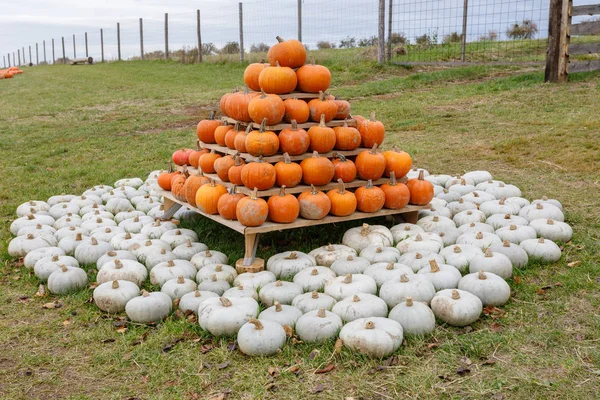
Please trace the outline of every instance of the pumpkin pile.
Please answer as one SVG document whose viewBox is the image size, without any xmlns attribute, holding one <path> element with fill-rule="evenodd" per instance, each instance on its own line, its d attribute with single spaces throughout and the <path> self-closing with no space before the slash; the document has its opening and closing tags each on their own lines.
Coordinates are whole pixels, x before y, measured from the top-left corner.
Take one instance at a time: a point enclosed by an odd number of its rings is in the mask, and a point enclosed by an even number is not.
<svg viewBox="0 0 600 400">
<path fill-rule="evenodd" d="M 204 213 L 217 214 L 226 219 L 235 220 L 246 226 L 259 226 L 268 220 L 278 223 L 292 223 L 298 218 L 318 220 L 330 215 L 344 217 L 356 212 L 376 213 L 382 209 L 403 209 L 407 204 L 426 205 L 433 197 L 433 185 L 419 176 L 407 182 L 405 177 L 412 167 L 412 159 L 407 153 L 394 148 L 382 152 L 380 148 L 385 136 L 385 126 L 372 113 L 370 118 L 350 114 L 350 103 L 326 93 L 331 83 L 331 73 L 327 67 L 306 61 L 306 49 L 296 40 L 284 40 L 278 37 L 278 42 L 268 52 L 268 63 L 251 63 L 244 72 L 245 89 L 225 94 L 219 101 L 223 119 L 215 119 L 215 112 L 197 125 L 198 149 L 183 149 L 173 152 L 172 161 L 179 167 L 159 177 L 160 188 L 171 192 L 176 199 L 186 202 Z"/>
<path fill-rule="evenodd" d="M 484 306 L 500 307 L 510 300 L 511 292 L 508 283 L 515 269 L 525 269 L 530 259 L 553 263 L 561 259 L 561 249 L 555 242 L 568 242 L 572 235 L 571 227 L 565 223 L 561 202 L 546 197 L 531 202 L 522 197 L 518 187 L 496 180 L 487 171 L 472 171 L 461 176 L 433 175 L 421 169 L 408 172 L 409 177 L 419 176 L 432 184 L 435 192 L 432 209 L 420 211 L 417 224 L 402 223 L 391 227 L 362 225 L 346 231 L 340 244 L 325 245 L 310 252 L 286 251 L 268 258 L 266 271 L 239 274 L 228 263 L 228 256 L 201 243 L 195 231 L 178 227 L 176 220 L 161 220 L 162 204 L 157 192 L 161 171 L 153 171 L 145 182 L 138 178 L 121 179 L 112 186 L 98 185 L 79 195 L 57 195 L 45 200 L 31 200 L 19 206 L 9 231 L 16 236 L 9 242 L 8 251 L 12 257 L 23 257 L 23 263 L 55 296 L 92 288 L 95 305 L 108 314 L 125 314 L 132 322 L 147 323 L 163 320 L 176 308 L 214 336 L 236 335 L 240 350 L 249 355 L 272 355 L 287 344 L 290 334 L 305 342 L 320 342 L 339 338 L 347 348 L 375 357 L 384 357 L 397 351 L 405 338 L 434 333 L 437 322 L 453 326 L 467 326 L 479 320 Z M 181 209 L 175 217 L 182 219 L 196 216 L 196 212 Z M 252 198 L 241 197 L 238 204 L 246 200 L 244 210 L 257 206 Z"/>
<path fill-rule="evenodd" d="M 14 75 L 21 74 L 24 72 L 17 67 L 10 67 L 7 69 L 0 69 L 0 79 L 8 79 L 13 78 Z"/>
</svg>

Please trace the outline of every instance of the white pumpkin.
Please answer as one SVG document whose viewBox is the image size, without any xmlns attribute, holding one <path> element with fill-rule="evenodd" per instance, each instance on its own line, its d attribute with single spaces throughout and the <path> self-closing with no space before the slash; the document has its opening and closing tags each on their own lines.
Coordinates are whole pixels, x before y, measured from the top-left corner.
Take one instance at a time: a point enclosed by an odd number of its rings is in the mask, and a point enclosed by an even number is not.
<svg viewBox="0 0 600 400">
<path fill-rule="evenodd" d="M 67 294 L 84 289 L 88 284 L 88 278 L 86 273 L 83 269 L 76 267 L 62 265 L 59 269 L 51 273 L 48 278 L 48 288 L 51 293 L 58 294 Z"/>
<path fill-rule="evenodd" d="M 36 226 L 37 224 L 54 226 L 55 219 L 48 215 L 34 214 L 30 213 L 23 217 L 18 218 L 11 223 L 9 230 L 13 235 L 17 235 L 18 231 L 24 227 L 29 226 Z"/>
<path fill-rule="evenodd" d="M 80 211 L 80 207 L 73 203 L 61 203 L 51 207 L 48 211 L 48 215 L 52 216 L 56 220 L 64 216 L 68 215 L 78 215 Z"/>
<path fill-rule="evenodd" d="M 430 202 L 431 207 L 435 207 L 433 208 L 440 207 L 446 207 L 447 209 L 448 202 L 445 200 L 434 197 Z M 441 193 L 443 190 L 444 189 L 440 187 L 440 188 L 437 193 Z M 436 190 L 436 189 L 434 186 L 434 194 Z"/>
<path fill-rule="evenodd" d="M 159 199 L 155 196 L 145 195 L 141 201 L 140 197 L 142 196 L 138 196 L 132 199 L 131 198 L 132 205 L 134 205 L 137 210 L 146 213 L 153 209 L 156 205 L 160 205 Z M 137 198 L 137 200 L 134 204 L 134 202 Z"/>
<path fill-rule="evenodd" d="M 388 281 L 400 279 L 400 276 L 404 274 L 411 275 L 413 274 L 413 270 L 406 265 L 398 263 L 390 262 L 388 263 L 385 262 L 381 263 L 376 263 L 367 268 L 363 274 L 369 276 L 374 279 L 378 287 L 379 287 Z"/>
<path fill-rule="evenodd" d="M 459 283 L 458 288 L 473 294 L 479 298 L 484 306 L 502 306 L 509 300 L 511 292 L 510 287 L 501 277 L 493 273 L 481 271 L 469 274 L 463 277 Z"/>
<path fill-rule="evenodd" d="M 44 237 L 40 236 L 36 237 L 31 233 L 24 236 L 18 236 L 12 239 L 9 243 L 8 248 L 8 252 L 10 256 L 15 257 L 24 257 L 30 252 L 37 249 L 51 247 L 55 247 L 57 243 L 54 237 L 47 234 Z"/>
<path fill-rule="evenodd" d="M 405 253 L 399 258 L 398 263 L 408 266 L 415 273 L 421 269 L 429 265 L 430 260 L 434 260 L 439 263 L 444 263 L 444 259 L 436 253 L 430 252 L 421 252 L 416 251 L 412 252 Z"/>
<path fill-rule="evenodd" d="M 124 311 L 127 303 L 132 299 L 140 295 L 140 289 L 135 283 L 124 280 L 116 280 L 103 283 L 94 289 L 93 294 L 93 298 L 94 302 L 101 310 L 112 314 Z"/>
<path fill-rule="evenodd" d="M 68 255 L 74 255 L 76 248 L 81 244 L 86 241 L 90 241 L 90 238 L 79 233 L 74 236 L 75 237 L 68 236 L 64 238 L 59 241 L 58 246 L 60 248 Z"/>
<path fill-rule="evenodd" d="M 473 184 L 473 181 L 465 179 L 461 179 L 459 183 L 455 183 L 447 187 L 448 190 L 453 191 L 459 192 L 461 196 L 463 196 L 476 190 L 476 188 Z"/>
<path fill-rule="evenodd" d="M 403 340 L 403 329 L 400 323 L 391 319 L 380 317 L 370 317 L 357 319 L 345 325 L 341 330 L 339 335 L 346 347 L 365 355 L 376 358 L 383 358 L 397 351 Z"/>
<path fill-rule="evenodd" d="M 240 351 L 245 354 L 251 356 L 267 356 L 275 354 L 285 345 L 287 337 L 285 331 L 281 325 L 275 322 L 263 319 L 258 319 L 250 318 L 239 330 L 237 336 L 237 340 Z"/>
<path fill-rule="evenodd" d="M 495 214 L 506 214 L 517 215 L 521 209 L 521 206 L 513 202 L 507 202 L 505 197 L 497 200 L 488 201 L 480 205 L 479 210 L 481 211 L 488 217 Z"/>
<path fill-rule="evenodd" d="M 460 198 L 466 201 L 472 202 L 478 205 L 479 206 L 487 202 L 496 200 L 496 198 L 492 195 L 483 191 L 475 190 L 472 192 L 468 193 Z"/>
<path fill-rule="evenodd" d="M 137 261 L 137 258 L 130 251 L 126 250 L 111 250 L 102 256 L 97 260 L 96 265 L 97 269 L 100 270 L 107 263 L 116 259 L 123 260 L 130 260 Z"/>
<path fill-rule="evenodd" d="M 317 267 L 309 268 L 302 270 L 293 277 L 293 282 L 300 285 L 305 292 L 315 291 L 319 291 L 323 289 L 326 283 L 336 277 L 336 273 L 329 268 L 320 266 Z"/>
<path fill-rule="evenodd" d="M 333 305 L 332 311 L 341 317 L 344 322 L 349 322 L 360 318 L 373 317 L 387 317 L 388 311 L 388 307 L 385 301 L 375 295 L 366 293 L 357 293 L 352 296 L 349 296 L 339 301 Z"/>
<path fill-rule="evenodd" d="M 551 240 L 555 242 L 567 242 L 572 239 L 573 232 L 571 227 L 567 223 L 553 220 L 554 219 L 548 219 L 542 218 L 540 219 L 535 219 L 531 221 L 529 226 L 536 231 L 537 236 L 543 237 Z"/>
<path fill-rule="evenodd" d="M 172 252 L 176 255 L 178 259 L 191 260 L 192 257 L 197 254 L 208 250 L 208 246 L 202 243 L 196 242 L 192 242 L 189 238 L 186 243 L 176 246 L 178 247 L 173 248 Z"/>
<path fill-rule="evenodd" d="M 537 233 L 535 229 L 529 226 L 521 225 L 511 225 L 498 229 L 495 233 L 502 241 L 506 240 L 518 244 L 527 239 L 533 239 L 537 238 Z"/>
<path fill-rule="evenodd" d="M 407 173 L 406 178 L 408 179 L 417 178 L 423 171 L 423 177 L 426 177 L 430 175 L 430 174 L 427 170 L 422 168 L 418 168 L 414 167 Z"/>
<path fill-rule="evenodd" d="M 207 291 L 195 290 L 195 291 L 187 293 L 180 298 L 179 305 L 179 309 L 184 313 L 193 313 L 197 315 L 200 304 L 210 298 L 220 297 L 219 295 L 213 292 Z"/>
<path fill-rule="evenodd" d="M 449 208 L 441 206 L 432 206 L 430 207 L 432 208 L 419 210 L 418 214 L 418 218 L 420 219 L 429 216 L 441 216 L 445 217 L 450 218 L 452 217 L 452 213 Z"/>
<path fill-rule="evenodd" d="M 507 197 L 506 200 L 507 203 L 510 203 L 518 205 L 521 208 L 531 204 L 530 201 L 522 197 Z M 560 207 L 561 209 L 563 208 L 561 207 Z"/>
<path fill-rule="evenodd" d="M 529 239 L 524 241 L 519 244 L 527 253 L 530 259 L 536 259 L 545 262 L 555 262 L 561 259 L 561 251 L 558 245 L 552 241 L 543 237 L 538 238 L 540 239 Z"/>
<path fill-rule="evenodd" d="M 106 263 L 105 263 L 99 271 L 96 278 L 98 283 L 102 283 L 115 280 L 125 280 L 133 282 L 138 286 L 142 286 L 148 275 L 147 271 L 143 264 L 133 260 L 123 260 L 115 259 Z"/>
<path fill-rule="evenodd" d="M 160 292 L 149 292 L 142 290 L 141 296 L 136 297 L 127 302 L 125 309 L 127 316 L 132 322 L 141 323 L 148 323 L 157 322 L 168 316 L 172 308 L 172 299 L 167 294 Z"/>
<path fill-rule="evenodd" d="M 187 229 L 182 229 L 178 229 L 170 230 L 166 232 L 161 236 L 161 240 L 162 240 L 170 244 L 172 248 L 174 248 L 182 244 L 186 243 L 188 239 L 194 242 L 198 242 L 199 239 L 197 235 L 193 230 Z"/>
<path fill-rule="evenodd" d="M 90 237 L 94 238 L 99 241 L 110 243 L 113 237 L 124 232 L 125 232 L 121 227 L 103 227 L 97 228 L 90 232 Z"/>
<path fill-rule="evenodd" d="M 143 217 L 145 216 L 143 212 L 134 210 L 132 209 L 128 209 L 130 210 L 118 212 L 113 218 L 117 224 L 119 224 L 124 221 L 130 219 L 137 217 Z"/>
<path fill-rule="evenodd" d="M 291 282 L 282 281 L 278 280 L 278 281 L 266 284 L 260 288 L 259 295 L 260 299 L 263 304 L 269 307 L 275 303 L 276 301 L 282 304 L 291 304 L 295 297 L 303 293 L 303 288 L 298 284 Z"/>
<path fill-rule="evenodd" d="M 513 267 L 518 268 L 522 268 L 528 265 L 529 258 L 527 252 L 519 245 L 512 243 L 507 240 L 505 240 L 502 244 L 498 243 L 493 244 L 490 248 L 493 252 L 497 253 L 501 253 L 508 257 Z"/>
<path fill-rule="evenodd" d="M 114 219 L 114 215 L 108 211 L 101 205 L 93 204 L 92 206 L 88 206 L 84 207 L 79 210 L 79 214 L 83 220 L 94 219 L 92 218 L 102 217 L 112 219 Z"/>
<path fill-rule="evenodd" d="M 456 201 L 458 201 L 462 195 L 461 195 L 459 191 L 450 191 L 447 189 L 443 189 L 442 192 L 436 195 L 436 198 L 441 199 L 449 203 Z"/>
<path fill-rule="evenodd" d="M 543 218 L 548 219 L 552 219 L 556 221 L 564 222 L 564 215 L 562 210 L 552 204 L 548 203 L 548 204 L 538 203 L 523 207 L 520 211 L 518 215 L 524 218 L 530 222 L 534 220 Z"/>
<path fill-rule="evenodd" d="M 380 298 L 384 300 L 388 305 L 388 307 L 393 308 L 398 304 L 406 300 L 407 297 L 411 297 L 416 301 L 424 302 L 428 304 L 434 296 L 436 292 L 434 285 L 426 278 L 421 274 L 411 275 L 403 274 L 399 280 L 386 282 L 381 286 L 379 294 Z"/>
<path fill-rule="evenodd" d="M 91 232 L 100 227 L 104 227 L 115 226 L 117 225 L 114 220 L 107 218 L 99 217 L 95 219 L 90 219 L 82 222 L 80 226 L 83 229 L 89 234 Z"/>
<path fill-rule="evenodd" d="M 473 245 L 481 249 L 485 249 L 489 247 L 495 243 L 502 243 L 502 241 L 496 234 L 487 232 L 468 232 L 461 235 L 457 240 L 457 244 L 468 244 Z"/>
<path fill-rule="evenodd" d="M 473 222 L 483 222 L 487 219 L 484 213 L 478 210 L 466 210 L 458 213 L 454 215 L 453 220 L 459 228 L 460 226 L 465 224 L 469 224 Z"/>
<path fill-rule="evenodd" d="M 328 310 L 330 310 L 336 302 L 334 298 L 324 293 L 320 293 L 316 291 L 313 291 L 296 296 L 292 302 L 292 305 L 300 309 L 302 313 L 306 313 L 309 311 L 317 310 L 321 308 Z"/>
<path fill-rule="evenodd" d="M 35 274 L 37 278 L 41 280 L 42 282 L 46 282 L 51 273 L 61 268 L 62 265 L 68 266 L 79 267 L 79 264 L 75 258 L 69 256 L 61 255 L 54 255 L 42 258 L 36 262 L 33 268 Z"/>
<path fill-rule="evenodd" d="M 421 252 L 425 252 L 425 251 L 437 253 L 443 246 L 443 240 L 437 234 L 429 232 L 424 233 L 419 233 L 414 236 L 409 237 L 399 242 L 396 247 L 400 252 L 402 254 L 415 251 Z"/>
<path fill-rule="evenodd" d="M 146 235 L 138 234 L 125 233 L 121 233 L 114 236 L 110 241 L 111 246 L 116 250 L 128 250 L 133 244 L 143 242 L 147 239 Z"/>
<path fill-rule="evenodd" d="M 69 202 L 76 197 L 78 197 L 76 195 L 66 194 L 63 194 L 59 195 L 52 196 L 47 200 L 48 205 L 52 206 L 59 203 L 67 203 Z"/>
<path fill-rule="evenodd" d="M 219 280 L 214 273 L 209 279 L 203 281 L 198 284 L 198 290 L 204 291 L 208 291 L 213 292 L 220 296 L 221 296 L 232 286 L 225 280 Z"/>
<path fill-rule="evenodd" d="M 136 188 L 140 187 L 143 183 L 142 179 L 135 177 L 133 178 L 125 178 L 117 180 L 114 184 L 115 187 L 128 186 L 135 188 Z"/>
<path fill-rule="evenodd" d="M 444 246 L 448 246 L 456 243 L 457 238 L 463 233 L 457 228 L 451 228 L 449 229 L 441 231 L 439 230 L 432 232 L 438 234 L 438 236 L 442 239 L 443 243 Z"/>
<path fill-rule="evenodd" d="M 23 203 L 17 207 L 16 211 L 17 217 L 23 217 L 30 213 L 35 214 L 39 212 L 46 212 L 50 210 L 51 206 L 47 202 L 36 200 L 30 200 L 29 202 Z"/>
<path fill-rule="evenodd" d="M 377 286 L 376 282 L 372 277 L 362 274 L 349 274 L 347 275 L 337 277 L 325 283 L 324 292 L 338 301 L 358 293 L 362 293 L 377 294 Z"/>
<path fill-rule="evenodd" d="M 424 179 L 435 185 L 437 185 L 444 186 L 448 180 L 453 178 L 452 176 L 443 174 L 434 174 L 424 177 Z"/>
<path fill-rule="evenodd" d="M 163 247 L 162 249 L 150 252 L 146 255 L 144 264 L 148 270 L 152 270 L 155 266 L 163 262 L 167 262 L 168 261 L 177 259 L 177 257 L 172 251 L 166 250 Z"/>
<path fill-rule="evenodd" d="M 358 252 L 370 245 L 383 246 L 381 247 L 391 246 L 395 243 L 391 232 L 387 227 L 380 225 L 370 225 L 365 223 L 360 227 L 352 228 L 346 231 L 342 240 L 342 244 L 352 248 Z"/>
<path fill-rule="evenodd" d="M 84 236 L 88 233 L 79 227 L 75 226 L 70 226 L 66 227 L 60 228 L 56 231 L 55 237 L 59 242 L 66 237 L 73 237 L 73 238 L 78 234 L 82 234 L 80 235 Z"/>
<path fill-rule="evenodd" d="M 435 330 L 435 315 L 428 305 L 422 302 L 417 301 L 413 301 L 412 297 L 408 296 L 405 301 L 398 304 L 390 311 L 389 318 L 399 323 L 403 329 L 405 335 L 425 335 L 431 333 Z"/>
<path fill-rule="evenodd" d="M 148 210 L 147 215 L 152 217 L 155 218 L 162 218 L 164 214 L 164 205 L 162 204 L 156 206 L 149 211 Z"/>
<path fill-rule="evenodd" d="M 457 289 L 446 289 L 438 292 L 432 300 L 431 305 L 432 310 L 437 318 L 451 325 L 461 327 L 469 325 L 476 321 L 479 317 L 483 308 L 481 300 L 476 296 L 463 290 Z"/>
<path fill-rule="evenodd" d="M 218 251 L 212 250 L 208 250 L 196 254 L 189 260 L 199 271 L 204 265 L 217 264 L 227 264 L 228 256 Z"/>
<path fill-rule="evenodd" d="M 323 246 L 313 250 L 308 254 L 314 257 L 318 266 L 330 267 L 336 260 L 341 259 L 346 259 L 349 255 L 356 256 L 358 255 L 356 250 L 345 245 L 329 244 L 330 245 Z"/>
<path fill-rule="evenodd" d="M 258 317 L 259 319 L 264 320 L 271 321 L 279 324 L 283 326 L 287 325 L 293 328 L 297 320 L 302 316 L 303 312 L 295 306 L 291 305 L 283 305 L 276 301 L 274 305 L 261 312 Z"/>
<path fill-rule="evenodd" d="M 522 193 L 520 189 L 517 186 L 503 183 L 498 183 L 497 185 L 493 185 L 485 189 L 485 192 L 493 195 L 496 199 L 512 197 L 520 197 Z"/>
<path fill-rule="evenodd" d="M 85 195 L 93 195 L 100 196 L 105 193 L 113 189 L 113 187 L 108 185 L 97 185 L 87 190 L 82 194 Z"/>
<path fill-rule="evenodd" d="M 85 207 L 86 206 L 91 206 L 94 204 L 102 205 L 103 203 L 101 197 L 94 195 L 84 196 L 86 195 L 80 195 L 82 196 L 77 196 L 72 199 L 69 203 L 71 203 L 75 204 L 81 208 Z"/>
<path fill-rule="evenodd" d="M 407 223 L 404 223 L 393 226 L 390 230 L 392 234 L 394 241 L 396 244 L 402 240 L 415 235 L 418 233 L 423 233 L 425 232 L 422 227 L 416 224 Z"/>
<path fill-rule="evenodd" d="M 447 207 L 451 212 L 453 216 L 459 213 L 460 212 L 470 210 L 474 210 L 478 209 L 478 205 L 470 201 L 465 201 L 462 196 L 461 198 L 460 198 L 456 201 L 450 202 Z"/>
<path fill-rule="evenodd" d="M 192 280 L 184 278 L 182 275 L 176 278 L 169 280 L 163 284 L 161 288 L 161 292 L 166 293 L 171 299 L 175 300 L 180 298 L 187 293 L 195 291 L 197 287 L 196 283 Z"/>
<path fill-rule="evenodd" d="M 461 176 L 465 179 L 469 179 L 476 185 L 483 182 L 488 181 L 493 179 L 491 173 L 487 171 L 479 170 L 475 170 L 477 171 L 469 171 Z"/>
<path fill-rule="evenodd" d="M 200 304 L 198 312 L 198 320 L 200 327 L 215 336 L 225 336 L 237 334 L 241 326 L 245 324 L 250 318 L 256 318 L 258 314 L 258 303 L 253 299 L 248 297 L 232 298 L 219 297 L 209 299 Z"/>
<path fill-rule="evenodd" d="M 249 297 L 253 299 L 258 301 L 259 297 L 257 291 L 254 287 L 246 287 L 242 285 L 238 285 L 232 287 L 224 292 L 222 296 L 225 297 L 230 298 Z"/>
<path fill-rule="evenodd" d="M 244 287 L 253 288 L 257 290 L 268 283 L 275 282 L 277 279 L 274 273 L 270 271 L 262 271 L 254 273 L 247 272 L 240 274 L 235 278 L 233 283 L 235 286 L 239 285 L 243 285 Z"/>
<path fill-rule="evenodd" d="M 551 204 L 560 209 L 561 210 L 563 210 L 563 207 L 560 201 L 555 199 L 550 199 L 546 196 L 544 196 L 540 199 L 536 199 L 531 202 L 531 204 L 541 203 L 544 204 Z"/>
<path fill-rule="evenodd" d="M 122 221 L 117 225 L 120 227 L 126 232 L 135 233 L 140 233 L 143 227 L 146 225 L 152 224 L 154 220 L 152 217 L 145 216 L 139 217 L 141 216 L 137 216 L 132 218 Z"/>
<path fill-rule="evenodd" d="M 322 309 L 310 311 L 304 314 L 297 320 L 295 328 L 296 333 L 301 340 L 308 343 L 315 342 L 319 342 L 329 340 L 335 337 L 343 324 L 341 318 L 336 314 L 321 308 Z"/>
<path fill-rule="evenodd" d="M 437 264 L 437 261 L 431 260 L 429 266 L 423 268 L 417 272 L 418 275 L 422 275 L 432 283 L 436 290 L 439 290 L 452 288 L 456 288 L 462 276 L 459 270 L 454 266 L 447 264 Z"/>
<path fill-rule="evenodd" d="M 512 264 L 509 258 L 505 255 L 501 253 L 496 253 L 487 247 L 483 255 L 476 256 L 471 262 L 469 268 L 470 274 L 481 270 L 493 273 L 504 279 L 509 279 L 512 275 Z"/>
<path fill-rule="evenodd" d="M 479 255 L 483 255 L 482 250 L 478 247 L 473 245 L 457 244 L 445 248 L 440 251 L 439 255 L 443 257 L 443 263 L 451 265 L 457 268 L 461 272 L 466 272 L 473 258 Z"/>
<path fill-rule="evenodd" d="M 425 232 L 434 232 L 438 231 L 452 228 L 456 228 L 456 225 L 453 220 L 447 217 L 435 215 L 431 216 L 425 217 L 418 220 L 417 225 L 421 226 Z"/>
<path fill-rule="evenodd" d="M 155 285 L 162 286 L 167 281 L 176 278 L 180 275 L 187 279 L 194 280 L 197 272 L 196 268 L 187 260 L 171 260 L 156 265 L 150 272 L 150 282 Z"/>
<path fill-rule="evenodd" d="M 274 273 L 277 278 L 288 279 L 292 278 L 298 272 L 305 268 L 316 266 L 316 261 L 314 257 L 304 253 L 296 251 L 287 251 L 282 253 L 276 254 L 269 258 L 267 262 L 266 269 Z"/>
<path fill-rule="evenodd" d="M 212 275 L 216 275 L 218 279 L 225 280 L 232 283 L 237 276 L 237 273 L 235 268 L 229 265 L 223 264 L 206 264 L 197 272 L 196 277 L 196 282 L 201 282 L 208 279 L 211 279 Z"/>
<path fill-rule="evenodd" d="M 105 206 L 106 210 L 116 215 L 120 212 L 129 210 L 134 208 L 133 206 L 127 198 L 112 197 L 106 201 Z"/>
<path fill-rule="evenodd" d="M 25 267 L 29 269 L 34 268 L 35 264 L 40 260 L 47 257 L 52 257 L 56 255 L 61 256 L 65 255 L 65 251 L 55 246 L 45 247 L 36 249 L 31 251 L 24 257 L 23 262 Z"/>
<path fill-rule="evenodd" d="M 363 273 L 365 269 L 371 265 L 370 261 L 362 257 L 355 257 L 351 255 L 344 259 L 337 260 L 330 266 L 331 270 L 335 272 L 336 275 L 358 274 Z"/>
<path fill-rule="evenodd" d="M 524 218 L 516 215 L 506 214 L 494 214 L 486 219 L 486 224 L 490 225 L 494 230 L 507 226 L 511 225 L 527 225 L 530 223 Z"/>
<path fill-rule="evenodd" d="M 163 250 L 168 251 L 172 250 L 169 244 L 159 239 L 148 239 L 142 242 L 137 242 L 133 244 L 128 249 L 137 257 L 140 262 L 144 263 L 149 255 L 157 253 Z"/>
<path fill-rule="evenodd" d="M 140 232 L 146 234 L 149 238 L 154 239 L 160 239 L 161 236 L 168 231 L 171 230 L 177 229 L 177 225 L 170 221 L 162 221 L 157 219 L 151 224 L 145 225 Z"/>
<path fill-rule="evenodd" d="M 495 233 L 495 229 L 491 226 L 486 223 L 478 222 L 473 222 L 459 226 L 458 230 L 461 234 L 466 233 L 473 233 L 482 232 Z"/>
<path fill-rule="evenodd" d="M 360 257 L 367 259 L 372 264 L 376 263 L 380 263 L 395 262 L 400 258 L 400 251 L 394 247 L 384 247 L 373 245 L 371 245 L 366 247 L 360 251 Z"/>
<path fill-rule="evenodd" d="M 52 226 L 48 225 L 35 224 L 37 225 L 33 225 L 27 226 L 22 228 L 18 231 L 16 236 L 25 236 L 32 233 L 36 237 L 42 234 L 50 235 L 56 237 L 57 230 Z"/>
<path fill-rule="evenodd" d="M 99 241 L 92 237 L 89 241 L 85 241 L 75 248 L 74 257 L 78 260 L 80 264 L 85 265 L 89 265 L 96 264 L 97 260 L 102 256 L 108 252 L 113 250 L 112 246 L 108 242 Z"/>
</svg>

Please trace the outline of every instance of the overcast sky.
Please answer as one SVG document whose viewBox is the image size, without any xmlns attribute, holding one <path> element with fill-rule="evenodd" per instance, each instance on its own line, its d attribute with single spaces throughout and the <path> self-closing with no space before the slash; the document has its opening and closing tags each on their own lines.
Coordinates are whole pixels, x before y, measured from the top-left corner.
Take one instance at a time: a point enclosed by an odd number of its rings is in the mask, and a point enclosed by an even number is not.
<svg viewBox="0 0 600 400">
<path fill-rule="evenodd" d="M 169 12 L 169 48 L 174 49 L 196 45 L 196 8 L 201 10 L 202 42 L 212 42 L 220 47 L 228 41 L 239 41 L 238 16 L 238 0 L 102 0 L 0 0 L 0 55 L 11 54 L 24 47 L 29 62 L 28 45 L 32 46 L 33 61 L 36 61 L 35 44 L 39 43 L 39 58 L 43 60 L 42 40 L 46 40 L 47 59 L 51 58 L 51 40 L 55 39 L 56 58 L 62 56 L 61 37 L 65 38 L 66 57 L 73 58 L 73 34 L 76 34 L 76 52 L 78 57 L 85 56 L 84 33 L 88 32 L 89 56 L 100 59 L 100 28 L 104 30 L 105 55 L 106 59 L 115 59 L 117 55 L 116 22 L 121 23 L 122 58 L 139 56 L 139 17 L 144 18 L 144 43 L 146 52 L 164 49 L 164 13 Z M 336 42 L 347 36 L 360 38 L 377 35 L 377 0 L 303 0 L 303 41 L 313 48 L 320 39 Z M 468 40 L 474 40 L 491 30 L 503 35 L 509 25 L 527 18 L 534 20 L 540 27 L 539 37 L 545 37 L 547 33 L 548 5 L 550 0 L 469 0 L 469 27 Z M 437 31 L 440 38 L 445 34 L 461 30 L 463 0 L 394 0 L 393 31 L 405 33 L 410 40 L 421 34 Z M 244 39 L 246 50 L 251 44 L 263 42 L 272 44 L 276 35 L 295 38 L 297 34 L 297 0 L 244 0 Z M 575 0 L 576 4 L 594 3 L 598 0 Z"/>
</svg>

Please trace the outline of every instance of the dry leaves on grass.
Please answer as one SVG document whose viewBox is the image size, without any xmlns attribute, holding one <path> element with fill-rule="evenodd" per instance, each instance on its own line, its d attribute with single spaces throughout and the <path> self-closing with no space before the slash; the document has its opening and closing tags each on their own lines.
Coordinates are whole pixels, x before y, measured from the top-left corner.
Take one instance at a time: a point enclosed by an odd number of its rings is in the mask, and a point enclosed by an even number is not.
<svg viewBox="0 0 600 400">
<path fill-rule="evenodd" d="M 42 305 L 42 308 L 47 309 L 55 309 L 60 308 L 64 305 L 58 301 L 55 301 L 53 302 L 46 303 Z"/>
<path fill-rule="evenodd" d="M 323 392 L 326 388 L 326 386 L 322 384 L 318 384 L 310 390 L 310 393 L 315 394 Z"/>
<path fill-rule="evenodd" d="M 578 261 L 573 261 L 568 263 L 567 266 L 571 268 L 579 267 L 577 266 L 581 265 L 581 261 L 577 260 Z"/>
<path fill-rule="evenodd" d="M 315 371 L 314 373 L 317 374 L 325 374 L 331 372 L 336 368 L 334 364 L 329 364 L 324 367 Z"/>
</svg>

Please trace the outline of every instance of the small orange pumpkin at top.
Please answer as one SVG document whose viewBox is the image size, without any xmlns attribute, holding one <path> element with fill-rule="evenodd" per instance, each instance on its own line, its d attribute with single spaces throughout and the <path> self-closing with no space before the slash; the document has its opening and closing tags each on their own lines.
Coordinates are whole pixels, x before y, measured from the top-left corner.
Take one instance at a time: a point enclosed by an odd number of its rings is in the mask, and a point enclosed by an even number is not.
<svg viewBox="0 0 600 400">
<path fill-rule="evenodd" d="M 296 74 L 292 68 L 281 66 L 277 62 L 276 66 L 269 66 L 263 69 L 260 73 L 258 80 L 261 91 L 271 94 L 284 94 L 291 93 L 296 88 L 297 82 L 297 78 Z"/>
<path fill-rule="evenodd" d="M 221 158 L 221 155 L 215 153 L 214 148 L 210 153 L 206 153 L 200 156 L 198 162 L 198 167 L 206 173 L 215 173 L 214 162 L 219 158 Z"/>
<path fill-rule="evenodd" d="M 234 119 L 241 122 L 251 122 L 252 120 L 249 113 L 249 105 L 251 101 L 259 95 L 259 93 L 249 91 L 246 85 L 243 91 L 234 93 L 229 96 L 226 102 L 226 106 L 229 116 Z"/>
<path fill-rule="evenodd" d="M 335 147 L 336 143 L 336 135 L 334 129 L 327 127 L 325 123 L 326 119 L 324 114 L 322 114 L 319 125 L 310 127 L 307 133 L 310 139 L 309 147 L 311 151 L 316 151 L 320 153 L 327 153 L 331 151 Z"/>
<path fill-rule="evenodd" d="M 355 163 L 351 160 L 347 159 L 344 155 L 340 154 L 335 154 L 333 159 L 334 169 L 334 175 L 333 180 L 337 181 L 340 179 L 345 183 L 351 182 L 355 179 L 357 175 L 357 171 Z"/>
<path fill-rule="evenodd" d="M 334 118 L 337 113 L 337 107 L 333 100 L 326 99 L 324 92 L 319 92 L 319 98 L 313 99 L 308 102 L 309 109 L 310 113 L 310 119 L 315 122 L 319 122 L 321 118 L 321 115 L 325 114 L 325 122 L 328 122 L 334 119 Z"/>
<path fill-rule="evenodd" d="M 306 64 L 300 67 L 296 72 L 298 85 L 298 89 L 303 92 L 317 93 L 321 91 L 325 91 L 330 87 L 332 76 L 328 68 L 322 65 L 315 64 L 313 63 Z"/>
<path fill-rule="evenodd" d="M 306 50 L 304 46 L 300 41 L 292 39 L 290 40 L 285 40 L 278 36 L 276 38 L 278 43 L 270 47 L 267 56 L 269 62 L 273 67 L 278 63 L 282 66 L 293 68 L 301 67 L 306 62 Z"/>
<path fill-rule="evenodd" d="M 353 150 L 359 147 L 362 139 L 360 134 L 357 129 L 353 127 L 348 127 L 346 119 L 343 126 L 333 127 L 336 137 L 335 148 L 339 150 Z"/>
<path fill-rule="evenodd" d="M 307 102 L 294 97 L 284 100 L 285 112 L 284 117 L 284 121 L 289 122 L 295 119 L 297 123 L 303 123 L 309 120 L 310 115 L 310 111 Z"/>
<path fill-rule="evenodd" d="M 334 175 L 334 167 L 332 162 L 328 158 L 320 157 L 317 151 L 314 151 L 312 157 L 302 160 L 301 164 L 303 175 L 302 179 L 305 184 L 310 185 L 322 186 L 328 184 L 332 179 Z"/>
</svg>

